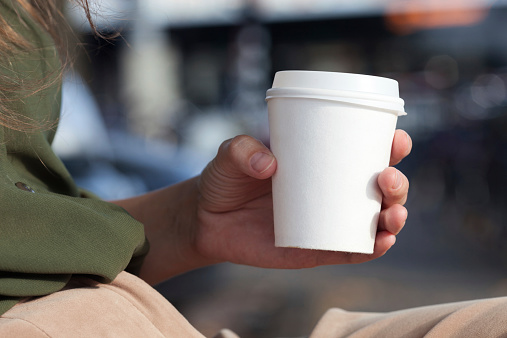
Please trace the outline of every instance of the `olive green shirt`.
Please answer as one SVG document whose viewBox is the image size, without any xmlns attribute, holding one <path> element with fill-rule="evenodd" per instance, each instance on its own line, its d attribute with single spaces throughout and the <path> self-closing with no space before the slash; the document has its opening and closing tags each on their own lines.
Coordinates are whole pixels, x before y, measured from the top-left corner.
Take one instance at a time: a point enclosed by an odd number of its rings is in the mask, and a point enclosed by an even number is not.
<svg viewBox="0 0 507 338">
<path fill-rule="evenodd" d="M 61 290 L 74 274 L 85 274 L 104 282 L 112 281 L 118 273 L 127 268 L 134 273 L 138 270 L 148 249 L 143 226 L 120 207 L 83 194 L 76 186 L 63 164 L 50 147 L 56 128 L 47 128 L 34 132 L 20 132 L 0 126 L 0 315 L 6 311 L 24 297 L 44 295 Z M 60 78 L 61 64 L 52 40 L 17 4 L 16 0 L 0 0 L 0 14 L 16 31 L 32 43 L 34 47 L 0 56 L 0 89 L 0 98 L 8 107 L 10 111 L 49 126 L 58 119 L 60 109 L 61 83 Z"/>
</svg>

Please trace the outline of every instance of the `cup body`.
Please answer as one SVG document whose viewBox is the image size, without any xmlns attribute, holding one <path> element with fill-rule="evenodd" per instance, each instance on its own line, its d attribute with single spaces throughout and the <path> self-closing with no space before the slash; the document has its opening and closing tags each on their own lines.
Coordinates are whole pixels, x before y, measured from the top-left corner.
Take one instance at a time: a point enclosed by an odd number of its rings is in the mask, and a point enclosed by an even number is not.
<svg viewBox="0 0 507 338">
<path fill-rule="evenodd" d="M 356 90 L 305 88 L 304 81 L 293 87 L 275 87 L 268 91 L 268 105 L 271 149 L 277 160 L 277 171 L 273 177 L 273 191 L 275 238 L 275 246 L 364 253 L 372 253 L 381 204 L 382 195 L 377 183 L 378 174 L 388 166 L 392 141 L 398 116 L 403 114 L 403 104 L 398 97 L 370 91 L 365 93 Z M 335 81 L 340 81 L 340 73 L 323 73 Z M 357 76 L 363 81 L 368 80 L 364 75 L 346 74 L 346 78 Z M 303 80 L 307 79 L 308 72 L 304 72 Z M 348 84 L 341 83 L 342 88 Z M 370 79 L 376 81 L 383 78 Z M 315 80 L 316 85 L 322 83 Z"/>
</svg>

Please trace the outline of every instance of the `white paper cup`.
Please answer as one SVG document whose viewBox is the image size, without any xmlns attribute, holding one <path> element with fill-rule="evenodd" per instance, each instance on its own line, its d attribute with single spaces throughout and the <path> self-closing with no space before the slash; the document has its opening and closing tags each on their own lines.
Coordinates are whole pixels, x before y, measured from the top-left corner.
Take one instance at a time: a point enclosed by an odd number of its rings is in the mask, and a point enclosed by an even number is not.
<svg viewBox="0 0 507 338">
<path fill-rule="evenodd" d="M 399 98 L 398 85 L 395 80 L 373 76 L 343 73 L 300 71 L 284 71 L 276 73 L 272 88 L 267 91 L 271 148 L 277 160 L 277 170 L 273 178 L 273 192 L 275 235 L 275 246 L 363 253 L 373 253 L 375 237 L 382 197 L 377 181 L 378 174 L 388 166 L 392 142 L 398 116 L 405 115 L 403 99 Z"/>
</svg>

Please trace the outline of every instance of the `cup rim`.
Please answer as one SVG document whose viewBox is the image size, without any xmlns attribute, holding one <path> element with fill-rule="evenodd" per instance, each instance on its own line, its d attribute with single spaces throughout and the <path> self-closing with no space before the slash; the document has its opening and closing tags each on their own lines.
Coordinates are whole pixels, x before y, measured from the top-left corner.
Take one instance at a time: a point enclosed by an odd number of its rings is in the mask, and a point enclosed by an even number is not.
<svg viewBox="0 0 507 338">
<path fill-rule="evenodd" d="M 390 112 L 400 116 L 407 115 L 404 109 L 404 100 L 398 97 L 394 97 L 385 95 L 375 94 L 353 91 L 333 90 L 306 88 L 270 88 L 266 94 L 266 101 L 268 101 L 279 98 L 306 99 L 333 101 L 357 106 L 361 106 Z"/>
</svg>

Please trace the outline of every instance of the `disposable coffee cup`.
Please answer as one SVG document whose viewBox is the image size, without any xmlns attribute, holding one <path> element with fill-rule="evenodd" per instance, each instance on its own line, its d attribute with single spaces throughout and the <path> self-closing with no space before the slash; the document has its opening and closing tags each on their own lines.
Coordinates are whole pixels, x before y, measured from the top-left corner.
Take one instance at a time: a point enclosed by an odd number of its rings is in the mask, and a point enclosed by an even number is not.
<svg viewBox="0 0 507 338">
<path fill-rule="evenodd" d="M 390 153 L 398 116 L 405 115 L 404 102 L 399 96 L 398 83 L 392 79 L 358 74 L 305 71 L 283 71 L 275 74 L 273 85 L 267 92 L 271 149 L 277 160 L 277 170 L 272 179 L 275 235 L 275 246 L 360 253 L 373 253 L 382 196 L 377 180 L 378 175 L 389 165 Z"/>
</svg>

